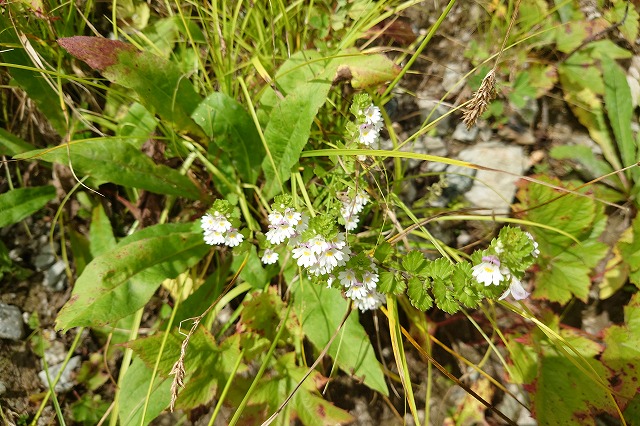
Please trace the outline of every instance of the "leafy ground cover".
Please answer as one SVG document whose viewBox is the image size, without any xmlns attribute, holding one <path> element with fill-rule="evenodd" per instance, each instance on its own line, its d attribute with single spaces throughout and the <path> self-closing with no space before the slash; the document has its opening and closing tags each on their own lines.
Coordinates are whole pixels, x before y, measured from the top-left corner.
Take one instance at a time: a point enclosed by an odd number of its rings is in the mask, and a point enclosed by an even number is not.
<svg viewBox="0 0 640 426">
<path fill-rule="evenodd" d="M 3 106 L 0 133 L 4 177 L 0 182 L 1 282 L 0 412 L 4 424 L 478 424 L 640 424 L 638 341 L 640 337 L 638 178 L 639 104 L 638 5 L 631 1 L 565 2 L 533 0 L 426 3 L 415 1 L 324 0 L 312 2 L 111 3 L 1 3 L 0 46 Z M 484 157 L 469 162 L 461 151 L 491 139 L 497 160 L 504 142 L 519 146 L 530 162 L 524 174 L 500 170 Z M 499 209 L 466 194 L 470 187 L 486 187 L 493 194 L 516 194 Z M 487 171 L 514 179 L 500 184 L 484 181 Z"/>
</svg>

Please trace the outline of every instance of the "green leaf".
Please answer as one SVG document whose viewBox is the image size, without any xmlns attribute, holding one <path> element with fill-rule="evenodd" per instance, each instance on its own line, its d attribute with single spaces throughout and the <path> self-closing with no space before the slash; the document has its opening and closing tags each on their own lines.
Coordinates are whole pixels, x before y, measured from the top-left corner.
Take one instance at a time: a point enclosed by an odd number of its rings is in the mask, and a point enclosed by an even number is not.
<svg viewBox="0 0 640 426">
<path fill-rule="evenodd" d="M 625 325 L 613 325 L 604 331 L 605 348 L 601 358 L 602 362 L 613 371 L 617 380 L 616 391 L 627 398 L 631 398 L 640 392 L 640 295 L 636 292 L 628 304 L 624 309 L 625 315 Z"/>
<path fill-rule="evenodd" d="M 54 198 L 56 194 L 55 188 L 51 186 L 43 186 L 39 187 L 14 189 L 6 193 L 0 195 L 0 227 L 4 227 L 16 223 L 38 211 L 47 204 L 47 202 Z"/>
<path fill-rule="evenodd" d="M 104 210 L 102 204 L 97 204 L 92 211 L 91 226 L 89 232 L 90 251 L 93 257 L 99 256 L 107 252 L 116 246 L 116 241 L 109 218 Z"/>
<path fill-rule="evenodd" d="M 135 358 L 129 367 L 125 376 L 121 384 L 121 394 L 119 410 L 120 425 L 125 426 L 132 426 L 147 425 L 159 415 L 169 405 L 171 396 L 170 387 L 171 389 L 172 380 L 156 376 L 153 381 L 153 385 L 151 393 L 148 399 L 144 420 L 142 418 L 148 391 L 153 375 L 153 370 L 145 365 L 139 358 Z"/>
<path fill-rule="evenodd" d="M 627 263 L 632 274 L 630 277 L 632 282 L 637 286 L 640 286 L 640 282 L 637 278 L 637 272 L 640 271 L 640 216 L 636 216 L 633 221 L 631 227 L 627 228 L 617 243 L 617 247 L 620 252 L 621 257 L 624 262 Z"/>
<path fill-rule="evenodd" d="M 429 309 L 433 306 L 433 300 L 429 293 L 428 294 L 428 289 L 423 280 L 416 277 L 413 277 L 408 280 L 407 296 L 409 297 L 411 303 L 415 308 L 420 310 L 425 311 Z"/>
<path fill-rule="evenodd" d="M 116 138 L 105 138 L 73 142 L 68 145 L 61 145 L 52 149 L 32 151 L 17 156 L 14 158 L 25 159 L 35 156 L 44 161 L 55 162 L 66 165 L 71 162 L 76 173 L 89 175 L 101 182 L 110 182 L 124 186 L 144 189 L 156 193 L 180 196 L 197 200 L 200 196 L 200 191 L 189 178 L 166 166 L 156 164 L 147 156 L 130 144 Z"/>
<path fill-rule="evenodd" d="M 402 258 L 402 264 L 406 271 L 412 273 L 418 273 L 425 267 L 427 263 L 424 256 L 421 252 L 416 250 L 417 251 L 411 251 Z"/>
<path fill-rule="evenodd" d="M 615 409 L 610 398 L 605 390 L 579 369 L 571 361 L 565 354 L 550 354 L 542 357 L 539 361 L 537 380 L 534 385 L 535 390 L 532 394 L 536 419 L 540 425 L 566 426 L 575 425 L 596 425 L 595 419 L 597 414 L 605 412 L 615 415 Z M 598 351 L 581 352 L 599 377 L 606 378 L 609 374 L 605 367 L 596 360 L 592 358 Z M 578 363 L 584 362 L 573 355 L 569 355 Z M 586 346 L 594 343 L 583 338 Z"/>
<path fill-rule="evenodd" d="M 290 424 L 289 419 L 282 419 L 289 410 L 293 411 L 289 417 L 297 416 L 305 426 L 324 426 L 351 423 L 354 419 L 350 414 L 343 410 L 336 407 L 321 397 L 317 388 L 327 381 L 317 372 L 312 372 L 304 381 L 290 401 L 289 405 L 280 416 L 283 424 Z M 276 372 L 272 377 L 263 380 L 251 396 L 251 404 L 266 404 L 270 413 L 275 411 L 281 403 L 285 400 L 307 373 L 307 368 L 296 366 L 295 353 L 288 353 L 278 358 L 275 367 Z M 249 424 L 249 418 L 241 419 L 242 424 Z"/>
<path fill-rule="evenodd" d="M 591 285 L 590 273 L 596 265 L 608 252 L 608 246 L 596 240 L 588 240 L 554 257 L 550 263 L 544 266 L 536 277 L 536 285 L 533 294 L 534 298 L 543 298 L 564 304 L 574 295 L 586 303 Z"/>
<path fill-rule="evenodd" d="M 190 81 L 181 71 L 175 63 L 147 52 L 138 52 L 132 45 L 115 40 L 99 37 L 76 36 L 58 39 L 58 44 L 75 57 L 85 62 L 94 69 L 99 71 L 111 81 L 133 90 L 139 95 L 140 102 L 151 111 L 155 112 L 164 119 L 174 124 L 179 130 L 202 134 L 202 130 L 197 126 L 191 118 L 192 113 L 201 102 L 201 98 Z"/>
<path fill-rule="evenodd" d="M 428 276 L 434 280 L 448 281 L 452 275 L 455 268 L 453 263 L 449 260 L 445 258 L 439 258 L 434 261 L 428 262 L 425 272 Z"/>
<path fill-rule="evenodd" d="M 318 351 L 323 349 L 338 327 L 347 310 L 348 304 L 339 290 L 298 281 L 291 288 L 295 313 L 301 323 L 303 331 Z M 377 360 L 372 346 L 368 336 L 358 320 L 357 311 L 352 311 L 343 328 L 333 342 L 328 352 L 335 362 L 343 371 L 360 379 L 370 388 L 388 396 L 388 392 L 381 366 Z"/>
<path fill-rule="evenodd" d="M 402 277 L 398 276 L 394 273 L 389 271 L 381 271 L 379 274 L 379 281 L 377 286 L 377 290 L 382 293 L 390 294 L 394 294 L 398 295 L 404 292 L 407 286 L 405 282 Z"/>
<path fill-rule="evenodd" d="M 434 295 L 436 306 L 440 309 L 448 313 L 452 314 L 456 312 L 460 309 L 459 303 L 455 299 L 453 291 L 450 288 L 448 282 L 444 282 L 441 280 L 435 280 L 432 285 L 432 291 Z"/>
<path fill-rule="evenodd" d="M 0 155 L 13 156 L 17 154 L 23 153 L 34 149 L 32 145 L 25 141 L 24 141 L 3 129 L 0 127 Z"/>
<path fill-rule="evenodd" d="M 268 150 L 262 164 L 266 181 L 263 193 L 268 200 L 283 190 L 282 186 L 290 177 L 292 168 L 298 161 L 301 153 L 309 138 L 313 121 L 320 107 L 325 103 L 326 97 L 331 86 L 331 79 L 322 80 L 300 84 L 296 90 L 288 95 L 274 107 L 270 114 L 270 119 L 264 132 L 264 136 L 268 146 Z"/>
<path fill-rule="evenodd" d="M 43 58 L 42 54 L 31 41 L 38 37 L 27 37 L 24 33 L 16 34 L 16 27 L 5 17 L 9 15 L 2 13 L 0 17 L 0 46 L 11 46 L 11 49 L 1 49 L 0 58 L 3 63 L 16 65 L 8 68 L 9 72 L 15 83 L 35 102 L 39 109 L 59 135 L 64 135 L 67 130 L 66 121 L 61 106 L 60 97 L 40 72 L 36 68 L 31 58 L 24 48 L 19 36 L 23 37 L 23 43 L 27 44 Z"/>
<path fill-rule="evenodd" d="M 633 110 L 631 91 L 627 82 L 625 74 L 618 64 L 613 60 L 605 56 L 602 58 L 603 74 L 605 89 L 604 98 L 608 116 L 622 161 L 623 166 L 633 165 L 637 160 L 637 150 L 631 129 Z M 626 174 L 630 174 L 629 170 Z"/>
<path fill-rule="evenodd" d="M 287 312 L 286 306 L 277 293 L 275 287 L 270 287 L 265 291 L 258 291 L 253 293 L 253 297 L 248 301 L 244 302 L 244 308 L 241 315 L 240 325 L 242 330 L 247 330 L 273 341 L 278 331 L 276 326 L 284 319 Z M 298 331 L 300 328 L 295 317 L 289 316 L 284 322 L 285 330 L 281 335 L 281 339 L 286 342 L 292 337 L 296 337 L 300 338 Z"/>
<path fill-rule="evenodd" d="M 260 172 L 260 166 L 266 154 L 253 120 L 243 107 L 237 101 L 222 93 L 217 92 L 210 95 L 198 105 L 192 115 L 195 122 L 201 126 L 207 136 L 223 151 L 228 154 L 237 169 L 240 176 L 245 183 L 254 184 Z"/>
<path fill-rule="evenodd" d="M 203 242 L 201 231 L 196 224 L 168 224 L 149 227 L 121 241 L 116 248 L 97 257 L 88 265 L 75 284 L 71 298 L 60 311 L 56 323 L 56 328 L 65 330 L 75 326 L 98 326 L 118 320 L 138 310 L 146 304 L 163 280 L 176 277 L 185 270 L 199 261 L 209 249 Z"/>
<path fill-rule="evenodd" d="M 393 80 L 398 74 L 401 68 L 392 61 L 383 55 L 369 55 L 358 53 L 354 53 L 354 55 L 346 58 L 341 58 L 341 65 L 338 67 L 336 80 L 344 79 L 351 80 L 351 85 L 356 89 L 361 89 L 378 85 Z"/>
</svg>

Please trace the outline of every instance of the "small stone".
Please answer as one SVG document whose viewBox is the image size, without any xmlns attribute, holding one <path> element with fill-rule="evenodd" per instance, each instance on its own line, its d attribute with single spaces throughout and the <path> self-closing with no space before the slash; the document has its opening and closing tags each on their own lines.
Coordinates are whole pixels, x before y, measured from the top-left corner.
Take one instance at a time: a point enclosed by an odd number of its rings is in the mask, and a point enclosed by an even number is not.
<svg viewBox="0 0 640 426">
<path fill-rule="evenodd" d="M 24 324 L 22 320 L 22 315 L 20 309 L 16 306 L 0 303 L 0 338 L 18 341 L 23 337 L 24 331 Z"/>
<path fill-rule="evenodd" d="M 59 260 L 44 272 L 43 285 L 56 291 L 61 291 L 65 289 L 66 285 L 66 273 L 65 275 L 66 267 L 64 261 Z"/>
<path fill-rule="evenodd" d="M 0 381 L 0 396 L 7 392 L 7 388 L 4 382 Z"/>
<path fill-rule="evenodd" d="M 480 143 L 459 153 L 459 159 L 465 161 L 499 170 L 504 172 L 496 172 L 485 170 L 478 170 L 476 176 L 473 187 L 465 194 L 465 198 L 473 205 L 488 210 L 493 214 L 509 214 L 510 206 L 516 191 L 516 182 L 528 166 L 528 159 L 522 147 L 518 146 L 511 146 L 498 142 Z"/>
<path fill-rule="evenodd" d="M 424 92 L 425 93 L 418 93 L 415 100 L 420 112 L 422 122 L 428 119 L 428 123 L 432 123 L 439 119 L 438 123 L 435 125 L 436 131 L 440 136 L 449 132 L 451 120 L 451 115 L 446 115 L 449 111 L 451 109 L 438 100 L 431 98 L 428 93 Z M 444 117 L 441 120 L 440 117 Z"/>
<path fill-rule="evenodd" d="M 448 92 L 449 96 L 453 96 L 459 93 L 465 85 L 464 84 L 463 76 L 465 69 L 464 65 L 461 63 L 450 63 L 446 65 L 441 85 L 444 90 Z"/>
<path fill-rule="evenodd" d="M 81 356 L 74 356 L 69 360 L 62 373 L 59 380 L 54 387 L 54 392 L 59 393 L 66 392 L 72 389 L 74 385 L 73 378 L 73 373 L 81 364 Z M 60 363 L 49 367 L 48 371 L 50 379 L 53 381 L 64 364 Z M 43 370 L 38 373 L 38 376 L 45 387 L 49 388 L 49 382 L 47 379 L 47 372 Z"/>
<path fill-rule="evenodd" d="M 465 123 L 461 122 L 457 125 L 452 137 L 452 138 L 458 141 L 465 142 L 471 142 L 475 141 L 478 135 L 479 131 L 478 127 L 474 126 L 467 130 Z"/>
</svg>

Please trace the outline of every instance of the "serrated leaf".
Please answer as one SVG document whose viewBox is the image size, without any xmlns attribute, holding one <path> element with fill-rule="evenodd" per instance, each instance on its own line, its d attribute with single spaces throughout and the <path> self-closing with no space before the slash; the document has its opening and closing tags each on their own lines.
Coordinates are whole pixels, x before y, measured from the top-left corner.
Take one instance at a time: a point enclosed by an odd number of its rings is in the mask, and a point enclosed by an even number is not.
<svg viewBox="0 0 640 426">
<path fill-rule="evenodd" d="M 202 99 L 197 93 L 192 83 L 184 75 L 175 63 L 147 52 L 138 52 L 132 45 L 115 40 L 98 37 L 75 36 L 58 39 L 58 44 L 75 57 L 85 62 L 94 69 L 99 71 L 111 81 L 133 90 L 139 95 L 140 101 L 148 109 L 157 113 L 164 119 L 176 125 L 179 130 L 188 131 L 202 135 L 202 131 L 191 118 L 191 114 Z"/>
<path fill-rule="evenodd" d="M 381 271 L 379 274 L 379 281 L 377 286 L 377 290 L 382 293 L 390 294 L 394 294 L 398 295 L 404 292 L 406 288 L 406 284 L 402 278 L 394 273 L 389 271 Z"/>
<path fill-rule="evenodd" d="M 453 273 L 455 268 L 452 262 L 445 258 L 439 258 L 434 261 L 429 262 L 425 271 L 425 273 L 435 281 L 436 280 L 447 281 L 451 277 Z"/>
<path fill-rule="evenodd" d="M 419 251 L 411 251 L 402 258 L 402 264 L 404 268 L 407 272 L 414 273 L 419 273 L 426 265 L 426 261 L 423 254 Z"/>
<path fill-rule="evenodd" d="M 304 332 L 317 350 L 323 349 L 339 325 L 347 310 L 348 304 L 339 290 L 306 283 L 301 284 L 299 280 L 291 289 L 293 296 L 294 309 Z M 380 364 L 376 358 L 373 347 L 365 331 L 358 321 L 358 311 L 352 311 L 343 328 L 329 349 L 329 353 L 339 367 L 348 374 L 358 377 L 370 388 L 378 391 L 385 395 L 389 395 Z"/>
<path fill-rule="evenodd" d="M 533 297 L 546 299 L 564 304 L 568 302 L 573 295 L 586 303 L 591 285 L 590 273 L 597 263 L 601 259 L 607 254 L 608 248 L 606 244 L 593 240 L 587 240 L 581 244 L 554 257 L 552 261 L 536 275 L 536 283 Z"/>
<path fill-rule="evenodd" d="M 424 311 L 430 309 L 433 305 L 433 300 L 424 284 L 424 281 L 415 277 L 413 277 L 408 280 L 407 295 L 410 299 L 410 303 L 417 309 Z"/>
<path fill-rule="evenodd" d="M 239 329 L 253 332 L 272 341 L 275 337 L 278 331 L 276 326 L 284 319 L 287 312 L 286 306 L 277 293 L 274 287 L 270 287 L 265 291 L 258 291 L 253 293 L 253 297 L 248 301 L 244 301 L 244 307 L 241 317 Z M 300 338 L 298 331 L 301 328 L 294 316 L 290 315 L 283 323 L 286 329 L 281 335 L 281 339 L 285 342 L 293 336 Z"/>
<path fill-rule="evenodd" d="M 200 196 L 200 191 L 189 178 L 166 166 L 156 164 L 139 150 L 132 145 L 116 138 L 105 138 L 73 142 L 68 145 L 61 145 L 52 149 L 31 151 L 14 157 L 20 159 L 27 159 L 35 156 L 40 160 L 68 165 L 70 160 L 76 173 L 89 175 L 100 182 L 109 182 L 124 186 L 143 189 L 156 193 L 180 196 L 197 200 Z"/>
<path fill-rule="evenodd" d="M 243 107 L 237 101 L 222 93 L 217 92 L 208 96 L 193 112 L 192 117 L 195 121 L 221 150 L 228 154 L 237 169 L 240 176 L 245 183 L 254 184 L 260 173 L 260 166 L 266 153 L 253 120 Z"/>
<path fill-rule="evenodd" d="M 31 187 L 14 189 L 6 193 L 0 195 L 0 227 L 4 227 L 16 223 L 38 211 L 47 204 L 47 202 L 54 198 L 56 194 L 55 188 L 51 186 L 42 186 L 40 187 Z"/>
<path fill-rule="evenodd" d="M 444 282 L 441 280 L 435 280 L 432 285 L 432 291 L 434 295 L 435 303 L 438 308 L 448 313 L 452 314 L 458 311 L 460 308 L 458 303 L 455 299 L 453 292 L 449 288 L 449 283 Z"/>
<path fill-rule="evenodd" d="M 116 248 L 96 258 L 89 264 L 75 283 L 71 299 L 67 302 L 58 315 L 55 328 L 66 330 L 75 326 L 97 326 L 118 320 L 138 310 L 146 304 L 163 280 L 176 277 L 186 269 L 198 262 L 208 250 L 202 239 L 201 229 L 195 224 L 166 224 L 147 228 L 121 241 Z"/>
</svg>

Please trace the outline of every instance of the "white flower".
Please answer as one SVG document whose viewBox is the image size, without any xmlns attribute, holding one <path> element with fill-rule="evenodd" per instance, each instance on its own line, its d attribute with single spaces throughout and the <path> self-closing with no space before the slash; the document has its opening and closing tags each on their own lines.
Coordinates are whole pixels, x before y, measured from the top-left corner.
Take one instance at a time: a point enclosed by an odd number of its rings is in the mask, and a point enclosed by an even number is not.
<svg viewBox="0 0 640 426">
<path fill-rule="evenodd" d="M 360 134 L 359 138 L 359 142 L 367 146 L 369 146 L 377 141 L 379 134 L 378 129 L 376 129 L 374 125 L 365 123 L 360 126 L 359 129 Z"/>
<path fill-rule="evenodd" d="M 327 278 L 327 288 L 329 288 L 331 287 L 333 282 L 335 279 L 335 277 L 334 276 L 330 274 Z"/>
<path fill-rule="evenodd" d="M 206 244 L 210 245 L 214 245 L 223 244 L 225 241 L 225 237 L 223 233 L 218 231 L 212 230 L 207 230 L 204 234 L 204 240 Z"/>
<path fill-rule="evenodd" d="M 349 288 L 346 293 L 346 296 L 354 300 L 359 299 L 360 299 L 366 296 L 368 292 L 367 288 L 361 283 L 357 282 L 350 287 Z"/>
<path fill-rule="evenodd" d="M 308 242 L 308 243 L 312 250 L 314 254 L 319 255 L 330 247 L 330 246 L 321 235 L 315 235 L 315 236 L 311 238 Z"/>
<path fill-rule="evenodd" d="M 297 264 L 300 266 L 309 268 L 315 264 L 316 264 L 317 260 L 316 256 L 310 248 L 303 246 L 293 249 L 293 258 L 297 260 Z"/>
<path fill-rule="evenodd" d="M 295 228 L 286 221 L 278 225 L 270 225 L 270 229 L 265 235 L 268 241 L 272 244 L 276 245 L 282 243 L 286 239 L 292 237 L 295 233 Z"/>
<path fill-rule="evenodd" d="M 380 109 L 372 104 L 368 107 L 367 107 L 363 113 L 365 117 L 365 122 L 369 124 L 376 125 L 382 125 L 382 115 Z"/>
<path fill-rule="evenodd" d="M 535 258 L 537 258 L 539 256 L 540 252 L 538 248 L 538 243 L 535 241 L 533 236 L 529 232 L 525 232 L 525 233 L 530 240 L 532 241 L 534 248 L 532 252 L 532 256 Z"/>
<path fill-rule="evenodd" d="M 318 262 L 320 266 L 324 266 L 329 271 L 336 267 L 342 261 L 344 257 L 344 253 L 337 249 L 333 248 L 329 248 L 318 256 Z"/>
<path fill-rule="evenodd" d="M 366 192 L 362 191 L 358 191 L 358 193 L 357 193 L 354 201 L 355 201 L 356 205 L 360 206 L 359 210 L 358 212 L 362 210 L 362 207 L 366 205 L 370 201 L 370 197 L 369 196 Z"/>
<path fill-rule="evenodd" d="M 344 233 L 338 233 L 330 242 L 331 246 L 336 248 L 339 249 L 343 249 L 346 245 L 345 237 Z"/>
<path fill-rule="evenodd" d="M 281 212 L 276 211 L 272 211 L 268 216 L 269 223 L 274 226 L 278 226 L 279 225 L 284 221 L 284 217 Z"/>
<path fill-rule="evenodd" d="M 510 293 L 515 300 L 522 300 L 526 298 L 530 295 L 530 292 L 527 292 L 522 285 L 520 280 L 513 276 L 512 276 L 509 288 L 504 292 L 500 299 L 501 300 L 506 298 Z"/>
<path fill-rule="evenodd" d="M 284 214 L 284 219 L 289 225 L 294 226 L 298 225 L 301 221 L 302 220 L 302 216 L 300 212 L 298 212 L 291 208 L 286 208 Z"/>
<path fill-rule="evenodd" d="M 477 265 L 472 268 L 472 274 L 475 279 L 486 286 L 493 284 L 494 285 L 498 285 L 505 277 L 500 269 L 500 262 L 496 256 L 486 256 L 482 258 L 483 262 Z"/>
<path fill-rule="evenodd" d="M 225 216 L 221 214 L 216 210 L 213 214 L 209 213 L 205 214 L 201 219 L 201 226 L 203 230 L 208 231 L 208 230 L 217 231 L 222 233 L 226 232 L 231 228 L 231 224 Z"/>
<path fill-rule="evenodd" d="M 384 294 L 379 293 L 376 291 L 371 291 L 364 296 L 364 297 L 354 300 L 354 306 L 359 309 L 363 312 L 367 310 L 371 310 L 379 308 L 385 301 L 385 298 Z"/>
<path fill-rule="evenodd" d="M 262 263 L 267 264 L 273 264 L 277 262 L 279 257 L 279 254 L 270 249 L 266 249 L 261 259 Z"/>
<path fill-rule="evenodd" d="M 347 231 L 351 231 L 355 230 L 358 226 L 359 221 L 359 217 L 357 215 L 353 215 L 348 217 L 345 217 L 345 228 Z"/>
<path fill-rule="evenodd" d="M 338 274 L 338 278 L 340 282 L 343 286 L 348 288 L 352 286 L 353 285 L 357 284 L 358 281 L 355 272 L 351 269 L 347 269 L 343 271 L 342 271 Z"/>
<path fill-rule="evenodd" d="M 363 284 L 368 288 L 366 289 L 373 290 L 377 287 L 377 283 L 379 279 L 378 274 L 367 271 L 363 273 L 362 280 Z"/>
<path fill-rule="evenodd" d="M 237 246 L 243 241 L 244 237 L 241 233 L 239 233 L 237 229 L 233 229 L 229 231 L 228 232 L 224 240 L 225 245 L 230 246 L 228 247 L 233 247 Z"/>
</svg>

